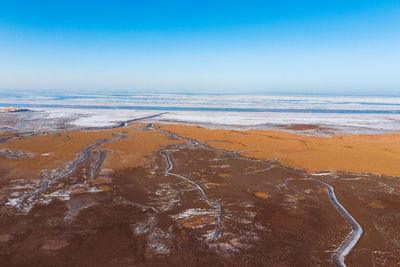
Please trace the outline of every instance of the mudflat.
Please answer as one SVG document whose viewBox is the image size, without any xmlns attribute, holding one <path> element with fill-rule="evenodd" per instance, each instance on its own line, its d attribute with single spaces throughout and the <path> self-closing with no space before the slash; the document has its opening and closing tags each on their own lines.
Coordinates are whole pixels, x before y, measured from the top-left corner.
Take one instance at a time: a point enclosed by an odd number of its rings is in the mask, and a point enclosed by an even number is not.
<svg viewBox="0 0 400 267">
<path fill-rule="evenodd" d="M 328 137 L 311 136 L 275 130 L 255 130 L 239 131 L 201 128 L 196 126 L 164 125 L 163 128 L 183 137 L 203 142 L 211 147 L 231 151 L 246 157 L 279 161 L 282 164 L 303 169 L 310 173 L 317 171 L 324 171 L 328 170 L 379 174 L 396 176 L 400 176 L 400 134 L 374 134 L 332 135 Z"/>
<path fill-rule="evenodd" d="M 335 135 L 328 137 L 310 136 L 277 130 L 214 130 L 187 125 L 147 124 L 132 123 L 124 127 L 86 131 L 63 131 L 19 137 L 17 133 L 3 133 L 0 138 L 10 138 L 0 144 L 0 212 L 0 262 L 4 266 L 202 266 L 206 264 L 216 266 L 329 266 L 335 265 L 334 255 L 342 256 L 347 266 L 395 266 L 400 260 L 398 255 L 400 196 L 399 167 L 400 135 L 393 134 L 375 135 Z M 361 235 L 348 251 L 338 249 L 348 240 L 353 226 L 336 207 L 324 183 L 334 189 L 335 198 L 363 229 Z"/>
</svg>

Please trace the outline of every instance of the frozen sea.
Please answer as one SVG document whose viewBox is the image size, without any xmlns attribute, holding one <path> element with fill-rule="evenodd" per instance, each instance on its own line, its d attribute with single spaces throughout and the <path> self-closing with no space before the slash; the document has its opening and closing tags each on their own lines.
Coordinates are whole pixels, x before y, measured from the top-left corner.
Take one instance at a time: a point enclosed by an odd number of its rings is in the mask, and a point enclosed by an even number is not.
<svg viewBox="0 0 400 267">
<path fill-rule="evenodd" d="M 152 119 L 152 121 L 165 122 L 178 122 L 195 124 L 210 127 L 248 128 L 267 129 L 277 126 L 297 124 L 317 124 L 325 127 L 346 130 L 353 132 L 368 133 L 395 131 L 400 131 L 400 97 L 338 96 L 303 95 L 267 95 L 221 94 L 147 93 L 69 93 L 27 92 L 22 93 L 2 92 L 0 96 L 0 107 L 6 107 L 11 106 L 28 108 L 38 112 L 48 118 L 60 119 L 68 118 L 73 125 L 85 127 L 98 127 L 111 126 L 127 120 L 155 115 L 161 113 L 162 115 Z"/>
</svg>

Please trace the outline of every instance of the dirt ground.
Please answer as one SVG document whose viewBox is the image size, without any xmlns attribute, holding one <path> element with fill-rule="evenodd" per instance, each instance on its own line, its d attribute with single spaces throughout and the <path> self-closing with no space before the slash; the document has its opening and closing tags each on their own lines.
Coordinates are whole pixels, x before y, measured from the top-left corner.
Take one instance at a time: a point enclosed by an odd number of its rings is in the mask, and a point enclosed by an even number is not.
<svg viewBox="0 0 400 267">
<path fill-rule="evenodd" d="M 316 170 L 325 172 L 311 175 L 333 186 L 338 200 L 359 223 L 364 231 L 359 241 L 346 258 L 346 266 L 394 266 L 399 263 L 400 188 L 399 177 L 345 171 L 339 169 L 317 167 L 307 168 L 307 160 L 300 160 L 298 165 L 287 167 L 294 154 L 305 158 L 314 153 L 316 157 L 322 150 L 337 157 L 336 151 L 351 143 L 354 151 L 348 154 L 352 157 L 374 145 L 374 153 L 383 156 L 391 136 L 337 136 L 327 140 L 281 132 L 281 139 L 277 139 L 278 132 L 205 130 L 197 127 L 135 124 L 128 127 L 98 131 L 64 132 L 42 135 L 12 138 L 1 144 L 0 148 L 7 152 L 0 154 L 0 262 L 2 266 L 202 266 L 206 265 L 221 266 L 332 266 L 331 260 L 332 254 L 350 232 L 350 226 L 332 204 L 324 186 L 302 175 Z M 387 154 L 391 161 L 398 157 L 392 154 L 398 150 L 395 144 Z M 268 157 L 272 152 L 290 156 L 277 159 Z M 375 173 L 386 165 L 370 164 Z M 307 152 L 304 147 L 314 147 L 317 152 Z M 361 168 L 364 163 L 357 163 L 355 168 Z M 90 147 L 103 139 L 109 140 Z M 394 166 L 388 173 L 397 172 Z M 195 140 L 181 140 L 179 136 Z M 338 159 L 337 166 L 344 166 Z"/>
</svg>

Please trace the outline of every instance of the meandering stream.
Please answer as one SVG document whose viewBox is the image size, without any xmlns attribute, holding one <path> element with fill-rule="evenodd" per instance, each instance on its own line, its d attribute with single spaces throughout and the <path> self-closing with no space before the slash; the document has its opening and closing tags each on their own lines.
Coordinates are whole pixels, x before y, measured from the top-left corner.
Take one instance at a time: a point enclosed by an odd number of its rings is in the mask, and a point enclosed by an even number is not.
<svg viewBox="0 0 400 267">
<path fill-rule="evenodd" d="M 198 190 L 205 201 L 209 204 L 214 207 L 217 207 L 218 215 L 219 216 L 214 217 L 216 224 L 216 228 L 214 236 L 216 240 L 222 237 L 222 233 L 220 229 L 221 215 L 221 206 L 219 202 L 214 200 L 209 199 L 202 188 L 196 183 L 189 179 L 181 175 L 170 172 L 171 169 L 172 171 L 173 165 L 169 155 L 165 151 L 161 151 L 160 154 L 164 156 L 166 160 L 167 164 L 167 168 L 162 172 L 166 175 L 171 175 L 181 179 L 191 184 Z M 180 199 L 179 195 L 178 196 Z"/>
<path fill-rule="evenodd" d="M 342 267 L 346 267 L 344 260 L 348 254 L 356 244 L 360 238 L 363 232 L 362 228 L 358 222 L 354 218 L 343 206 L 337 199 L 332 186 L 318 179 L 312 177 L 305 174 L 289 168 L 279 165 L 275 166 L 289 171 L 324 185 L 328 192 L 330 200 L 333 205 L 345 219 L 350 225 L 352 229 L 343 241 L 335 251 L 332 256 L 332 263 L 336 266 Z M 192 144 L 196 145 L 200 145 L 202 148 L 214 150 L 218 150 L 202 145 L 198 142 L 194 140 L 183 138 L 174 134 L 172 134 L 166 131 L 162 131 L 163 133 L 168 134 L 173 138 L 178 139 L 182 139 L 187 141 Z M 172 169 L 172 164 L 170 160 L 168 155 L 164 154 L 168 162 L 169 166 L 164 172 L 184 179 L 193 184 L 194 183 L 182 176 L 176 174 L 168 173 L 168 171 Z M 240 156 L 233 152 L 223 150 L 219 150 L 226 152 L 232 155 L 237 158 L 244 159 L 250 159 Z M 205 195 L 203 190 L 199 187 L 200 192 L 201 192 Z M 287 178 L 285 182 L 287 185 Z"/>
</svg>

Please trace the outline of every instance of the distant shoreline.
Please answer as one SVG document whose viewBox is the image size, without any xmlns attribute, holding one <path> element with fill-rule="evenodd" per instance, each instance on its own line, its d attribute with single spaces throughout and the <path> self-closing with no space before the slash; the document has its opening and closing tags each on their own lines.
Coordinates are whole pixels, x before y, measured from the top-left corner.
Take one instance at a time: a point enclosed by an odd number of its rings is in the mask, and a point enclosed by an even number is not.
<svg viewBox="0 0 400 267">
<path fill-rule="evenodd" d="M 125 106 L 117 105 L 73 105 L 45 104 L 14 104 L 15 107 L 44 108 L 59 108 L 82 109 L 106 109 L 119 110 L 117 109 L 126 110 L 138 110 L 171 111 L 194 111 L 217 112 L 251 112 L 258 113 L 263 112 L 286 113 L 305 113 L 328 114 L 400 114 L 400 110 L 371 110 L 349 109 L 300 109 L 293 108 L 289 109 L 269 108 L 250 108 L 208 107 L 189 107 L 167 106 L 131 106 L 123 105 Z M 0 103 L 0 106 L 5 106 L 10 105 L 5 103 Z"/>
<path fill-rule="evenodd" d="M 16 107 L 6 107 L 2 109 L 1 108 L 0 113 L 10 113 L 23 112 L 30 111 L 29 109 Z"/>
</svg>

